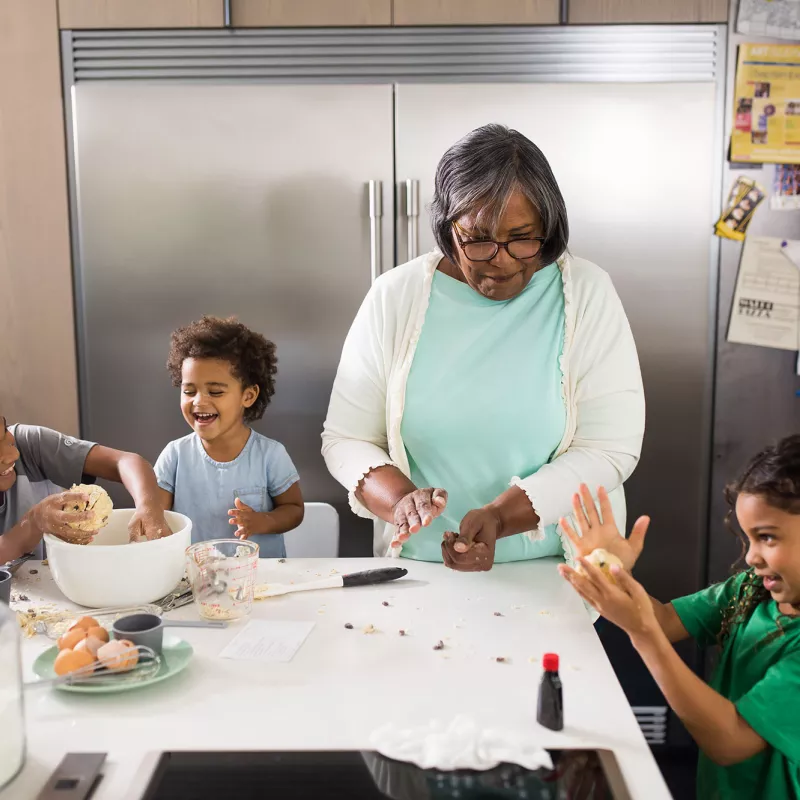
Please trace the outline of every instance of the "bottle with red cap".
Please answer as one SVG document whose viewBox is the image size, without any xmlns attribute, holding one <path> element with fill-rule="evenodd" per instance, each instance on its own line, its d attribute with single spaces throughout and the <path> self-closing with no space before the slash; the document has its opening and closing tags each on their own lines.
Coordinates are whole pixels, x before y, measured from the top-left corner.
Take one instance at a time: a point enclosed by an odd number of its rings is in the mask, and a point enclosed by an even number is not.
<svg viewBox="0 0 800 800">
<path fill-rule="evenodd" d="M 563 708 L 562 685 L 559 674 L 559 658 L 557 654 L 549 653 L 544 655 L 543 660 L 544 672 L 540 684 L 538 700 L 537 721 L 542 725 L 550 729 L 558 731 L 563 730 Z"/>
</svg>

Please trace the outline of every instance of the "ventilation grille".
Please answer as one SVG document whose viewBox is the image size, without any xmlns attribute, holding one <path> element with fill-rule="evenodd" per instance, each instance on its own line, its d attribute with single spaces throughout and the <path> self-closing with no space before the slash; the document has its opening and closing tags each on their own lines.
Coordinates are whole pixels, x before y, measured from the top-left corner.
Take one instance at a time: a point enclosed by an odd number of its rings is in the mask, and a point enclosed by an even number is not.
<svg viewBox="0 0 800 800">
<path fill-rule="evenodd" d="M 65 54 L 75 82 L 91 80 L 256 81 L 267 82 L 454 82 L 635 82 L 714 81 L 725 44 L 724 26 L 702 26 L 417 28 L 317 29 L 246 29 L 115 31 L 68 31 L 64 33 Z"/>
<path fill-rule="evenodd" d="M 633 711 L 635 715 L 645 739 L 651 745 L 658 745 L 665 744 L 667 739 L 668 715 L 668 708 L 664 706 L 650 706 L 646 707 L 633 707 Z"/>
</svg>

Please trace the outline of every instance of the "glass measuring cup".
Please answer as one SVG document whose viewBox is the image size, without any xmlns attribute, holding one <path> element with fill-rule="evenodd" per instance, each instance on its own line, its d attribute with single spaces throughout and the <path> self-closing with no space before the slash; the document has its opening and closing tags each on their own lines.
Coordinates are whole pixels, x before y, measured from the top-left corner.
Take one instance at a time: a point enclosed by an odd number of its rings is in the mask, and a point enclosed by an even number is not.
<svg viewBox="0 0 800 800">
<path fill-rule="evenodd" d="M 232 620 L 246 617 L 251 613 L 259 556 L 258 544 L 233 538 L 204 541 L 192 545 L 186 550 L 188 578 L 194 601 L 202 618 L 216 620 Z"/>
</svg>

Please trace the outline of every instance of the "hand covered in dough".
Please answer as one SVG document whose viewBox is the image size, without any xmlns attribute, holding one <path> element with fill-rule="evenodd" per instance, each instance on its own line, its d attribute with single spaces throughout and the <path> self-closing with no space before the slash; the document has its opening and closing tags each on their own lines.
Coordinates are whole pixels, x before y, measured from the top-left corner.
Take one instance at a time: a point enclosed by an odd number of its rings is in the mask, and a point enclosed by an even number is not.
<svg viewBox="0 0 800 800">
<path fill-rule="evenodd" d="M 502 524 L 497 511 L 488 507 L 471 510 L 463 517 L 458 533 L 446 532 L 441 546 L 444 564 L 455 571 L 488 571 L 493 567 L 496 541 L 501 530 Z"/>
<path fill-rule="evenodd" d="M 599 568 L 584 558 L 580 558 L 578 562 L 581 568 L 581 574 L 564 564 L 558 566 L 560 574 L 572 584 L 573 588 L 605 618 L 625 631 L 631 636 L 646 634 L 659 628 L 652 603 L 646 591 L 627 571 L 616 565 L 611 567 L 611 573 L 616 583 L 610 582 Z"/>
<path fill-rule="evenodd" d="M 93 512 L 65 510 L 78 506 L 84 508 L 89 504 L 89 498 L 86 494 L 79 492 L 64 492 L 47 497 L 35 506 L 27 513 L 33 525 L 40 534 L 50 533 L 66 542 L 74 544 L 89 544 L 97 532 L 84 530 L 77 526 L 84 525 L 94 517 Z"/>
<path fill-rule="evenodd" d="M 166 521 L 163 509 L 156 506 L 137 508 L 129 523 L 128 527 L 130 542 L 137 542 L 150 541 L 168 536 L 173 532 Z"/>
<path fill-rule="evenodd" d="M 578 556 L 587 556 L 595 550 L 602 549 L 617 557 L 625 568 L 631 571 L 642 550 L 646 533 L 650 523 L 650 517 L 640 517 L 634 525 L 628 539 L 621 534 L 616 525 L 607 492 L 602 486 L 598 490 L 599 512 L 588 486 L 581 484 L 580 493 L 573 496 L 573 510 L 580 536 L 574 530 L 565 518 L 561 518 L 560 523 L 562 528 L 571 541 Z"/>
<path fill-rule="evenodd" d="M 438 488 L 423 488 L 414 491 L 406 495 L 397 502 L 394 507 L 394 516 L 395 534 L 391 546 L 396 547 L 402 544 L 409 539 L 411 535 L 428 526 L 446 507 L 448 495 L 444 489 Z"/>
</svg>

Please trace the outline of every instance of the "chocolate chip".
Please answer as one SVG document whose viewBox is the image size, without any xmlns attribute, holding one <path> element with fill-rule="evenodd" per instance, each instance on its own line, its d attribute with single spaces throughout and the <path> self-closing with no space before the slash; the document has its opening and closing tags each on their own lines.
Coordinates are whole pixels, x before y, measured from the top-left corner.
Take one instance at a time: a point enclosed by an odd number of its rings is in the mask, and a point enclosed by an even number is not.
<svg viewBox="0 0 800 800">
<path fill-rule="evenodd" d="M 496 657 L 495 660 L 498 663 L 506 663 L 507 658 L 500 656 L 498 657 Z"/>
<path fill-rule="evenodd" d="M 443 641 L 441 640 L 437 642 L 437 644 L 432 648 L 435 650 L 443 650 L 445 645 Z"/>
<path fill-rule="evenodd" d="M 399 631 L 399 635 L 402 636 L 406 636 L 406 632 L 404 629 L 400 629 Z"/>
<path fill-rule="evenodd" d="M 286 559 L 284 558 L 280 558 L 279 560 L 278 558 L 278 563 L 285 563 L 286 561 Z"/>
<path fill-rule="evenodd" d="M 349 623 L 345 623 L 344 627 L 349 630 L 354 628 L 352 627 L 354 627 L 351 623 L 347 622 Z"/>
<path fill-rule="evenodd" d="M 498 617 L 502 617 L 504 615 L 500 612 L 496 611 L 495 613 L 494 611 L 494 616 Z"/>
<path fill-rule="evenodd" d="M 29 572 L 29 574 L 33 575 L 38 574 L 38 570 L 36 569 L 31 569 Z"/>
<path fill-rule="evenodd" d="M 388 607 L 390 605 L 387 601 L 383 601 L 382 604 L 384 607 Z"/>
</svg>

